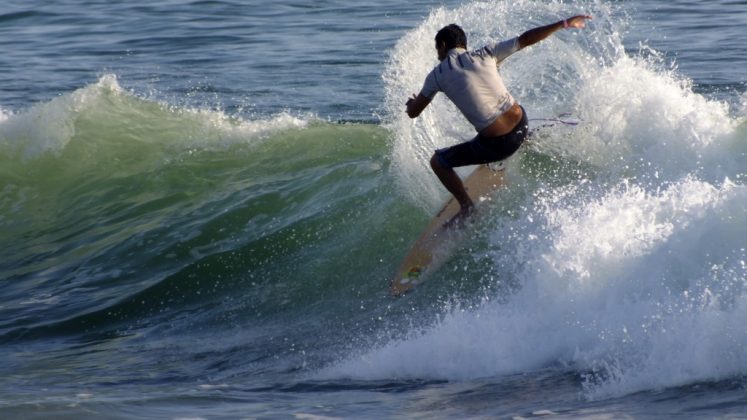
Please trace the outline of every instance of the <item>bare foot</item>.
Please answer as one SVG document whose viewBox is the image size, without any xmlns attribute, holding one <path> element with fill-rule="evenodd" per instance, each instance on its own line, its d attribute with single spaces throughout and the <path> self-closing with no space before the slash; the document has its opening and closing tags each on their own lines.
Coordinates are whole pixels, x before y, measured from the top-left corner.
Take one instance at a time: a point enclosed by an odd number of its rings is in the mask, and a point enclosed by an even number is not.
<svg viewBox="0 0 747 420">
<path fill-rule="evenodd" d="M 447 229 L 456 228 L 462 228 L 469 217 L 474 214 L 476 208 L 472 205 L 466 207 L 462 207 L 459 212 L 448 221 L 443 224 L 443 228 Z"/>
</svg>

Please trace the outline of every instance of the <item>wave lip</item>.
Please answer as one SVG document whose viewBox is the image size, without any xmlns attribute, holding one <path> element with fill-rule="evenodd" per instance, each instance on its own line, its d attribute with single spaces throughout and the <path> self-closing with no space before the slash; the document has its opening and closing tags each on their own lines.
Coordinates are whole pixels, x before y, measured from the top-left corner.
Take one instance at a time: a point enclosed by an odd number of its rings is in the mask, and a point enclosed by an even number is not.
<svg viewBox="0 0 747 420">
<path fill-rule="evenodd" d="M 115 75 L 109 74 L 101 77 L 97 82 L 15 114 L 0 114 L 0 153 L 15 156 L 25 160 L 34 159 L 46 154 L 61 155 L 72 142 L 84 143 L 99 142 L 141 144 L 185 150 L 191 149 L 198 150 L 221 148 L 258 141 L 283 130 L 304 128 L 310 119 L 303 119 L 284 113 L 265 120 L 248 120 L 228 115 L 219 110 L 179 107 L 156 101 L 141 98 L 121 87 Z"/>
</svg>

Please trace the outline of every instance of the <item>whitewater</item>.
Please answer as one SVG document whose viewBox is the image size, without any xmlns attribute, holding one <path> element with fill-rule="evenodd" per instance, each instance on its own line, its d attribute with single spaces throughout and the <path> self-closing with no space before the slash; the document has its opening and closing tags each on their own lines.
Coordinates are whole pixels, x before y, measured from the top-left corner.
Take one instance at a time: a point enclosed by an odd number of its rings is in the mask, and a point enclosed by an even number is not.
<svg viewBox="0 0 747 420">
<path fill-rule="evenodd" d="M 745 316 L 747 200 L 745 185 L 745 126 L 742 108 L 732 115 L 729 105 L 692 92 L 691 81 L 661 66 L 655 56 L 629 56 L 619 43 L 619 27 L 599 25 L 610 9 L 593 10 L 597 22 L 592 34 L 557 35 L 528 54 L 519 54 L 503 73 L 509 86 L 519 86 L 519 96 L 532 115 L 574 114 L 584 123 L 577 129 L 546 130 L 534 138 L 522 157 L 510 160 L 506 170 L 512 185 L 497 196 L 489 229 L 484 247 L 471 250 L 466 258 L 491 260 L 490 274 L 496 283 L 519 283 L 519 290 L 509 298 L 487 294 L 476 310 L 448 309 L 435 324 L 333 368 L 335 373 L 370 379 L 398 377 L 463 380 L 536 370 L 554 366 L 582 373 L 584 392 L 593 399 L 744 375 L 747 366 Z M 488 33 L 472 32 L 472 42 L 518 33 L 512 13 L 529 15 L 537 5 L 529 2 L 523 12 L 513 6 L 475 3 L 453 10 L 437 9 L 420 27 L 401 40 L 394 50 L 409 52 L 391 59 L 387 97 L 395 136 L 393 162 L 397 176 L 406 181 L 411 198 L 431 210 L 444 198 L 426 167 L 428 153 L 453 137 L 454 128 L 468 132 L 447 101 L 436 102 L 428 117 L 413 124 L 399 111 L 399 102 L 429 69 L 430 35 L 452 20 L 463 22 L 465 27 L 488 29 Z M 542 12 L 559 14 L 564 5 L 552 4 Z M 490 26 L 483 16 L 507 16 Z M 412 80 L 400 76 L 401 68 L 409 68 Z M 518 73 L 514 68 L 542 71 Z M 423 56 L 412 57 L 411 51 L 423 51 Z M 420 165 L 410 162 L 415 154 Z"/>
<path fill-rule="evenodd" d="M 740 417 L 747 406 L 744 389 L 747 366 L 747 119 L 745 82 L 717 71 L 706 82 L 689 76 L 680 62 L 631 29 L 667 13 L 684 25 L 692 17 L 685 1 L 658 9 L 644 2 L 526 2 L 453 2 L 439 6 L 380 4 L 394 18 L 380 20 L 376 3 L 355 11 L 331 2 L 310 10 L 283 3 L 256 14 L 220 1 L 222 19 L 203 22 L 204 30 L 220 28 L 221 42 L 243 36 L 240 23 L 251 21 L 278 38 L 297 26 L 301 36 L 314 36 L 332 21 L 335 37 L 354 37 L 357 29 L 341 16 L 354 15 L 371 26 L 371 41 L 385 46 L 378 71 L 361 79 L 381 89 L 378 102 L 366 95 L 352 112 L 339 103 L 321 104 L 324 69 L 337 69 L 352 92 L 360 89 L 353 69 L 371 67 L 357 42 L 326 62 L 298 51 L 296 70 L 316 81 L 314 86 L 277 73 L 274 85 L 257 81 L 251 102 L 236 99 L 235 75 L 199 83 L 185 94 L 180 76 L 167 83 L 107 69 L 81 85 L 17 106 L 0 97 L 0 338 L 0 409 L 14 418 L 295 418 L 652 417 Z M 413 241 L 448 196 L 427 165 L 433 150 L 471 137 L 471 127 L 442 94 L 418 120 L 408 119 L 403 105 L 435 63 L 433 36 L 441 26 L 458 21 L 467 31 L 471 48 L 582 11 L 595 16 L 586 31 L 564 31 L 509 58 L 500 69 L 508 88 L 528 111 L 532 133 L 526 145 L 505 164 L 508 185 L 490 197 L 466 240 L 429 280 L 402 299 L 388 297 L 388 282 Z M 170 29 L 154 40 L 117 40 L 127 31 L 112 28 L 111 39 L 132 48 L 164 55 L 171 37 L 192 39 L 188 62 L 195 64 L 213 48 L 193 32 Z M 170 11 L 158 2 L 148 27 L 154 32 L 170 13 L 186 25 L 207 6 L 185 5 Z M 5 15 L 6 22 L 63 19 L 64 11 Z M 720 30 L 736 30 L 744 16 L 728 2 L 717 2 L 733 16 Z M 282 87 L 302 96 L 297 107 L 274 90 Z M 294 39 L 280 38 L 285 48 L 295 48 Z M 724 44 L 726 56 L 741 47 Z M 170 57 L 154 65 L 170 69 Z M 225 66 L 245 66 L 226 57 Z M 714 11 L 708 22 L 725 18 Z M 283 58 L 265 65 L 288 65 Z"/>
</svg>

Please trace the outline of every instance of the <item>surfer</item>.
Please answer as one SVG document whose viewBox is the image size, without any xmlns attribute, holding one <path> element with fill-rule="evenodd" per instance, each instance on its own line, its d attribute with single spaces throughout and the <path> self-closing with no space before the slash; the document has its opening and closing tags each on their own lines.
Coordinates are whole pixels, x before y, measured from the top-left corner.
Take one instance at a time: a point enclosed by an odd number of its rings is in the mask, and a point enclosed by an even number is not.
<svg viewBox="0 0 747 420">
<path fill-rule="evenodd" d="M 463 166 L 489 163 L 506 159 L 516 151 L 528 134 L 528 123 L 525 111 L 508 92 L 497 70 L 501 62 L 513 53 L 542 40 L 563 28 L 584 28 L 589 15 L 578 15 L 552 24 L 528 30 L 519 36 L 505 41 L 489 44 L 477 50 L 467 51 L 467 38 L 462 28 L 453 23 L 438 31 L 435 38 L 435 45 L 440 63 L 427 75 L 422 90 L 406 102 L 406 112 L 410 118 L 417 118 L 429 104 L 437 92 L 444 92 L 479 133 L 472 140 L 450 147 L 436 150 L 430 161 L 431 167 L 441 182 L 460 204 L 460 211 L 447 225 L 463 220 L 474 211 L 474 203 L 466 191 L 462 181 L 453 168 Z"/>
</svg>

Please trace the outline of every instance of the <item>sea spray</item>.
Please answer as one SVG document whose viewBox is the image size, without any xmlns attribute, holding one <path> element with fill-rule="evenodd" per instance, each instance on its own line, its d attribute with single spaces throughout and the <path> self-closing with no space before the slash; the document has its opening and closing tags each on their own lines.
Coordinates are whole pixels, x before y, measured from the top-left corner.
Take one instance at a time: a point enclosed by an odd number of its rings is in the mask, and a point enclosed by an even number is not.
<svg viewBox="0 0 747 420">
<path fill-rule="evenodd" d="M 430 324 L 412 329 L 407 336 L 388 340 L 385 336 L 375 349 L 354 355 L 324 371 L 324 375 L 370 379 L 394 378 L 465 380 L 542 369 L 571 370 L 584 380 L 586 395 L 589 399 L 747 374 L 747 360 L 741 350 L 747 345 L 747 257 L 743 237 L 747 237 L 747 188 L 743 185 L 745 153 L 732 153 L 744 143 L 744 132 L 727 105 L 693 92 L 691 83 L 656 59 L 624 52 L 614 8 L 595 1 L 584 4 L 595 18 L 585 32 L 569 35 L 567 32 L 548 40 L 556 48 L 535 48 L 515 54 L 501 69 L 517 98 L 532 112 L 572 112 L 583 122 L 574 130 L 544 131 L 519 158 L 510 160 L 507 170 L 512 184 L 497 195 L 488 247 L 472 251 L 473 257 L 493 259 L 496 282 L 511 279 L 520 285 L 517 289 L 494 288 L 506 294 L 486 298 L 480 304 L 443 307 L 443 314 Z M 457 111 L 443 98 L 435 100 L 418 121 L 410 121 L 402 115 L 400 102 L 414 89 L 433 65 L 432 35 L 442 25 L 455 21 L 474 32 L 473 26 L 486 33 L 471 38 L 472 47 L 480 43 L 482 35 L 506 37 L 534 23 L 549 22 L 577 11 L 566 4 L 519 2 L 509 9 L 502 3 L 471 3 L 453 10 L 435 9 L 422 25 L 402 37 L 389 62 L 386 77 L 390 124 L 396 136 L 392 155 L 401 185 L 418 202 L 432 208 L 445 197 L 424 163 L 433 148 L 441 146 L 457 132 L 470 133 Z M 533 71 L 517 70 L 519 62 L 540 64 Z M 519 29 L 513 22 L 530 23 Z M 482 16 L 498 16 L 487 23 Z"/>
<path fill-rule="evenodd" d="M 444 95 L 437 95 L 423 114 L 417 120 L 410 120 L 404 112 L 404 103 L 407 98 L 421 89 L 424 78 L 437 63 L 433 38 L 438 30 L 446 24 L 457 22 L 467 31 L 469 48 L 477 48 L 488 41 L 513 37 L 532 27 L 561 19 L 571 13 L 581 13 L 580 6 L 570 7 L 559 2 L 540 4 L 528 2 L 500 2 L 489 3 L 471 2 L 455 9 L 439 8 L 433 10 L 423 23 L 402 37 L 392 51 L 383 77 L 385 81 L 385 124 L 396 136 L 392 154 L 393 165 L 412 200 L 432 212 L 442 201 L 445 196 L 439 182 L 432 177 L 428 162 L 433 150 L 472 138 L 474 130 Z M 501 64 L 501 74 L 514 97 L 528 108 L 529 119 L 546 119 L 569 113 L 578 113 L 575 97 L 583 82 L 581 76 L 587 66 L 598 67 L 620 55 L 623 49 L 619 43 L 620 32 L 603 24 L 605 18 L 620 17 L 615 8 L 593 1 L 586 11 L 598 16 L 603 22 L 590 22 L 591 28 L 582 32 L 568 31 L 557 35 L 512 56 Z M 457 169 L 463 174 L 469 169 Z M 618 40 L 610 44 L 609 39 Z"/>
<path fill-rule="evenodd" d="M 746 188 L 729 183 L 716 187 L 692 179 L 653 196 L 637 187 L 623 187 L 581 208 L 567 208 L 549 196 L 536 212 L 515 222 L 507 222 L 493 235 L 501 245 L 492 257 L 501 263 L 501 276 L 520 276 L 523 287 L 505 303 L 485 301 L 480 307 L 448 309 L 433 328 L 413 329 L 409 337 L 392 341 L 382 347 L 332 367 L 325 375 L 368 379 L 413 378 L 468 380 L 549 368 L 574 371 L 585 378 L 588 398 L 596 398 L 704 380 L 718 380 L 745 373 L 746 361 L 740 349 L 747 344 L 745 301 L 746 256 L 742 240 L 747 222 L 745 207 Z M 537 223 L 543 216 L 553 218 L 544 226 Z"/>
</svg>

